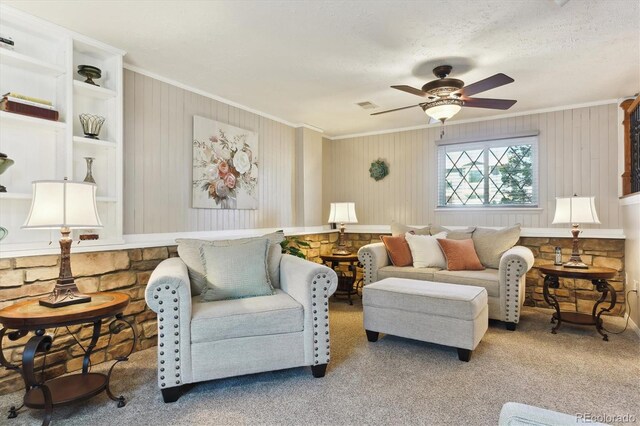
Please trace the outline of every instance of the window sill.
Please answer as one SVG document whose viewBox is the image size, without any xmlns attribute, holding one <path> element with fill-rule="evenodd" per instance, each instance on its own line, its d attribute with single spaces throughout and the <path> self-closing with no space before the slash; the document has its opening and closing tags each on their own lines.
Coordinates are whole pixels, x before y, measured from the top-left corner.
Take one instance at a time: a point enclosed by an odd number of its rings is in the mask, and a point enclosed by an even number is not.
<svg viewBox="0 0 640 426">
<path fill-rule="evenodd" d="M 499 212 L 542 212 L 544 209 L 540 207 L 495 207 L 487 206 L 485 207 L 437 207 L 433 210 L 438 213 L 447 212 L 457 212 L 455 213 L 464 212 Z"/>
</svg>

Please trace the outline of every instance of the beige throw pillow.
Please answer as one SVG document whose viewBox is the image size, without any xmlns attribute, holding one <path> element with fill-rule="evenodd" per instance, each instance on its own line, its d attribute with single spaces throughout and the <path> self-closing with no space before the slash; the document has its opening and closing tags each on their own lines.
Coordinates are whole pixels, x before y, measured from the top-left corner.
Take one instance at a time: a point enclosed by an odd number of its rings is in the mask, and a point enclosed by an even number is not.
<svg viewBox="0 0 640 426">
<path fill-rule="evenodd" d="M 397 236 L 404 235 L 408 232 L 413 231 L 415 235 L 430 235 L 430 230 L 429 226 L 421 228 L 412 227 L 402 224 L 395 222 L 391 222 L 391 230 L 392 236 Z"/>
<path fill-rule="evenodd" d="M 447 239 L 460 240 L 471 239 L 473 233 L 476 228 L 474 227 L 469 227 L 462 229 L 454 230 L 443 227 L 443 226 L 430 224 L 431 236 L 443 232 L 447 232 Z"/>
<path fill-rule="evenodd" d="M 177 239 L 178 249 L 178 254 L 185 263 L 188 270 L 191 286 L 192 296 L 200 295 L 203 290 L 206 286 L 205 269 L 200 256 L 200 248 L 203 246 L 228 246 L 236 244 L 242 244 L 248 241 L 266 238 L 270 241 L 269 251 L 267 261 L 270 283 L 275 288 L 279 288 L 279 282 L 280 262 L 282 255 L 280 244 L 284 239 L 284 233 L 282 230 L 259 237 L 255 237 L 226 240 Z"/>
<path fill-rule="evenodd" d="M 477 254 L 481 262 L 485 267 L 498 269 L 502 255 L 516 244 L 520 236 L 520 224 L 513 225 L 515 226 L 500 229 L 480 228 L 476 228 L 472 237 Z"/>
<path fill-rule="evenodd" d="M 433 236 L 423 235 L 414 235 L 406 232 L 405 237 L 410 248 L 413 261 L 413 266 L 417 268 L 423 268 L 432 267 L 444 269 L 448 266 L 444 255 L 438 243 L 437 239 L 445 239 L 447 236 L 446 231 Z"/>
</svg>

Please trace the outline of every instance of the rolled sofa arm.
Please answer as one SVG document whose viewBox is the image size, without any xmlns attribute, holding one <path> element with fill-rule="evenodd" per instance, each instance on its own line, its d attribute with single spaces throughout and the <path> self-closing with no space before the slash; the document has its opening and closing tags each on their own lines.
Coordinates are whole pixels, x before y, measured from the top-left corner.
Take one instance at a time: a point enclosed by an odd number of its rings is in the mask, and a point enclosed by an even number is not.
<svg viewBox="0 0 640 426">
<path fill-rule="evenodd" d="M 336 290 L 338 281 L 337 274 L 331 268 L 290 255 L 283 255 L 280 265 L 280 288 L 302 305 L 304 310 L 304 340 L 305 361 L 307 365 L 318 365 L 327 364 L 330 359 L 329 312 L 328 299 Z"/>
<path fill-rule="evenodd" d="M 378 269 L 391 264 L 385 247 L 383 243 L 373 243 L 361 247 L 358 252 L 358 257 L 364 268 L 364 286 L 372 283 L 378 281 Z"/>
<path fill-rule="evenodd" d="M 191 371 L 190 342 L 191 342 L 190 327 L 192 308 L 190 283 L 186 264 L 178 257 L 167 259 L 160 263 L 152 273 L 146 288 L 145 299 L 148 306 L 158 314 L 158 384 L 161 389 L 175 387 L 192 382 Z"/>
<path fill-rule="evenodd" d="M 526 273 L 533 267 L 534 262 L 534 258 L 533 254 L 529 248 L 522 246 L 514 246 L 502 255 L 499 266 L 500 295 L 504 311 L 503 316 L 505 322 L 518 324 L 519 320 L 521 308 L 524 302 L 525 296 Z"/>
</svg>

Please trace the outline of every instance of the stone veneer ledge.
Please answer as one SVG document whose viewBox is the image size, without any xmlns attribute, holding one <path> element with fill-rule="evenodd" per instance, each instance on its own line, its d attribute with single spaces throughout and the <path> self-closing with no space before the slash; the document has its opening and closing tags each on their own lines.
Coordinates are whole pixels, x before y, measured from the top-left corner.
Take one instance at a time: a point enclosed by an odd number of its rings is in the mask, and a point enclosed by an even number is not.
<svg viewBox="0 0 640 426">
<path fill-rule="evenodd" d="M 125 313 L 125 318 L 135 324 L 138 340 L 136 351 L 157 345 L 157 331 L 156 314 L 147 308 L 144 298 L 145 287 L 154 268 L 164 259 L 177 256 L 177 247 L 172 245 L 79 253 L 72 254 L 72 269 L 80 290 L 87 293 L 101 291 L 119 291 L 131 296 L 131 302 Z M 40 255 L 0 259 L 0 309 L 21 300 L 43 297 L 52 290 L 58 274 L 59 255 Z M 621 316 L 624 312 L 624 240 L 616 238 L 581 238 L 582 258 L 588 264 L 611 267 L 617 270 L 618 274 L 611 282 L 617 292 L 618 302 L 613 314 Z M 47 355 L 46 377 L 50 378 L 81 369 L 83 352 L 75 345 L 71 332 L 80 337 L 83 344 L 89 341 L 91 333 L 91 325 L 86 325 L 57 330 L 53 348 Z M 536 259 L 534 268 L 527 274 L 526 305 L 548 307 L 542 297 L 542 279 L 537 268 L 540 265 L 553 263 L 555 245 L 562 247 L 564 260 L 568 259 L 571 245 L 571 238 L 522 237 L 518 243 L 531 248 Z M 585 312 L 590 312 L 597 295 L 589 281 L 563 279 L 557 293 L 563 309 Z M 108 322 L 103 325 L 102 336 L 92 357 L 93 365 L 109 360 L 126 353 L 134 336 L 127 330 L 113 337 L 108 349 Z M 311 246 L 303 249 L 309 260 L 320 263 L 322 254 L 330 254 L 337 242 L 338 235 L 337 231 L 324 230 L 314 233 L 300 233 L 289 238 L 304 239 Z M 0 368 L 0 395 L 21 389 L 24 385 L 21 377 L 17 373 Z M 379 242 L 381 233 L 361 233 L 352 232 L 346 234 L 347 243 L 355 252 L 361 247 L 372 242 Z M 14 342 L 5 339 L 4 357 L 13 362 L 20 362 L 24 345 L 31 335 Z"/>
</svg>

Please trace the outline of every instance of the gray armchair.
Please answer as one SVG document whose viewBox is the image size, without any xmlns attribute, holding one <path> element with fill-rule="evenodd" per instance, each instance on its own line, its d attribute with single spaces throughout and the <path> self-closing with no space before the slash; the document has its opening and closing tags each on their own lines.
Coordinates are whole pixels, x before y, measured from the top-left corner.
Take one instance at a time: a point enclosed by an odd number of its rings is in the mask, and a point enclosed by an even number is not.
<svg viewBox="0 0 640 426">
<path fill-rule="evenodd" d="M 182 385 L 191 383 L 241 375 L 310 365 L 314 377 L 323 377 L 330 358 L 330 346 L 328 300 L 337 287 L 337 274 L 327 267 L 288 255 L 283 255 L 280 264 L 280 286 L 274 295 L 240 299 L 209 302 L 200 302 L 198 297 L 192 297 L 187 267 L 180 258 L 171 258 L 164 261 L 153 271 L 146 289 L 146 302 L 158 316 L 158 383 L 165 402 L 174 402 L 180 397 Z"/>
</svg>

